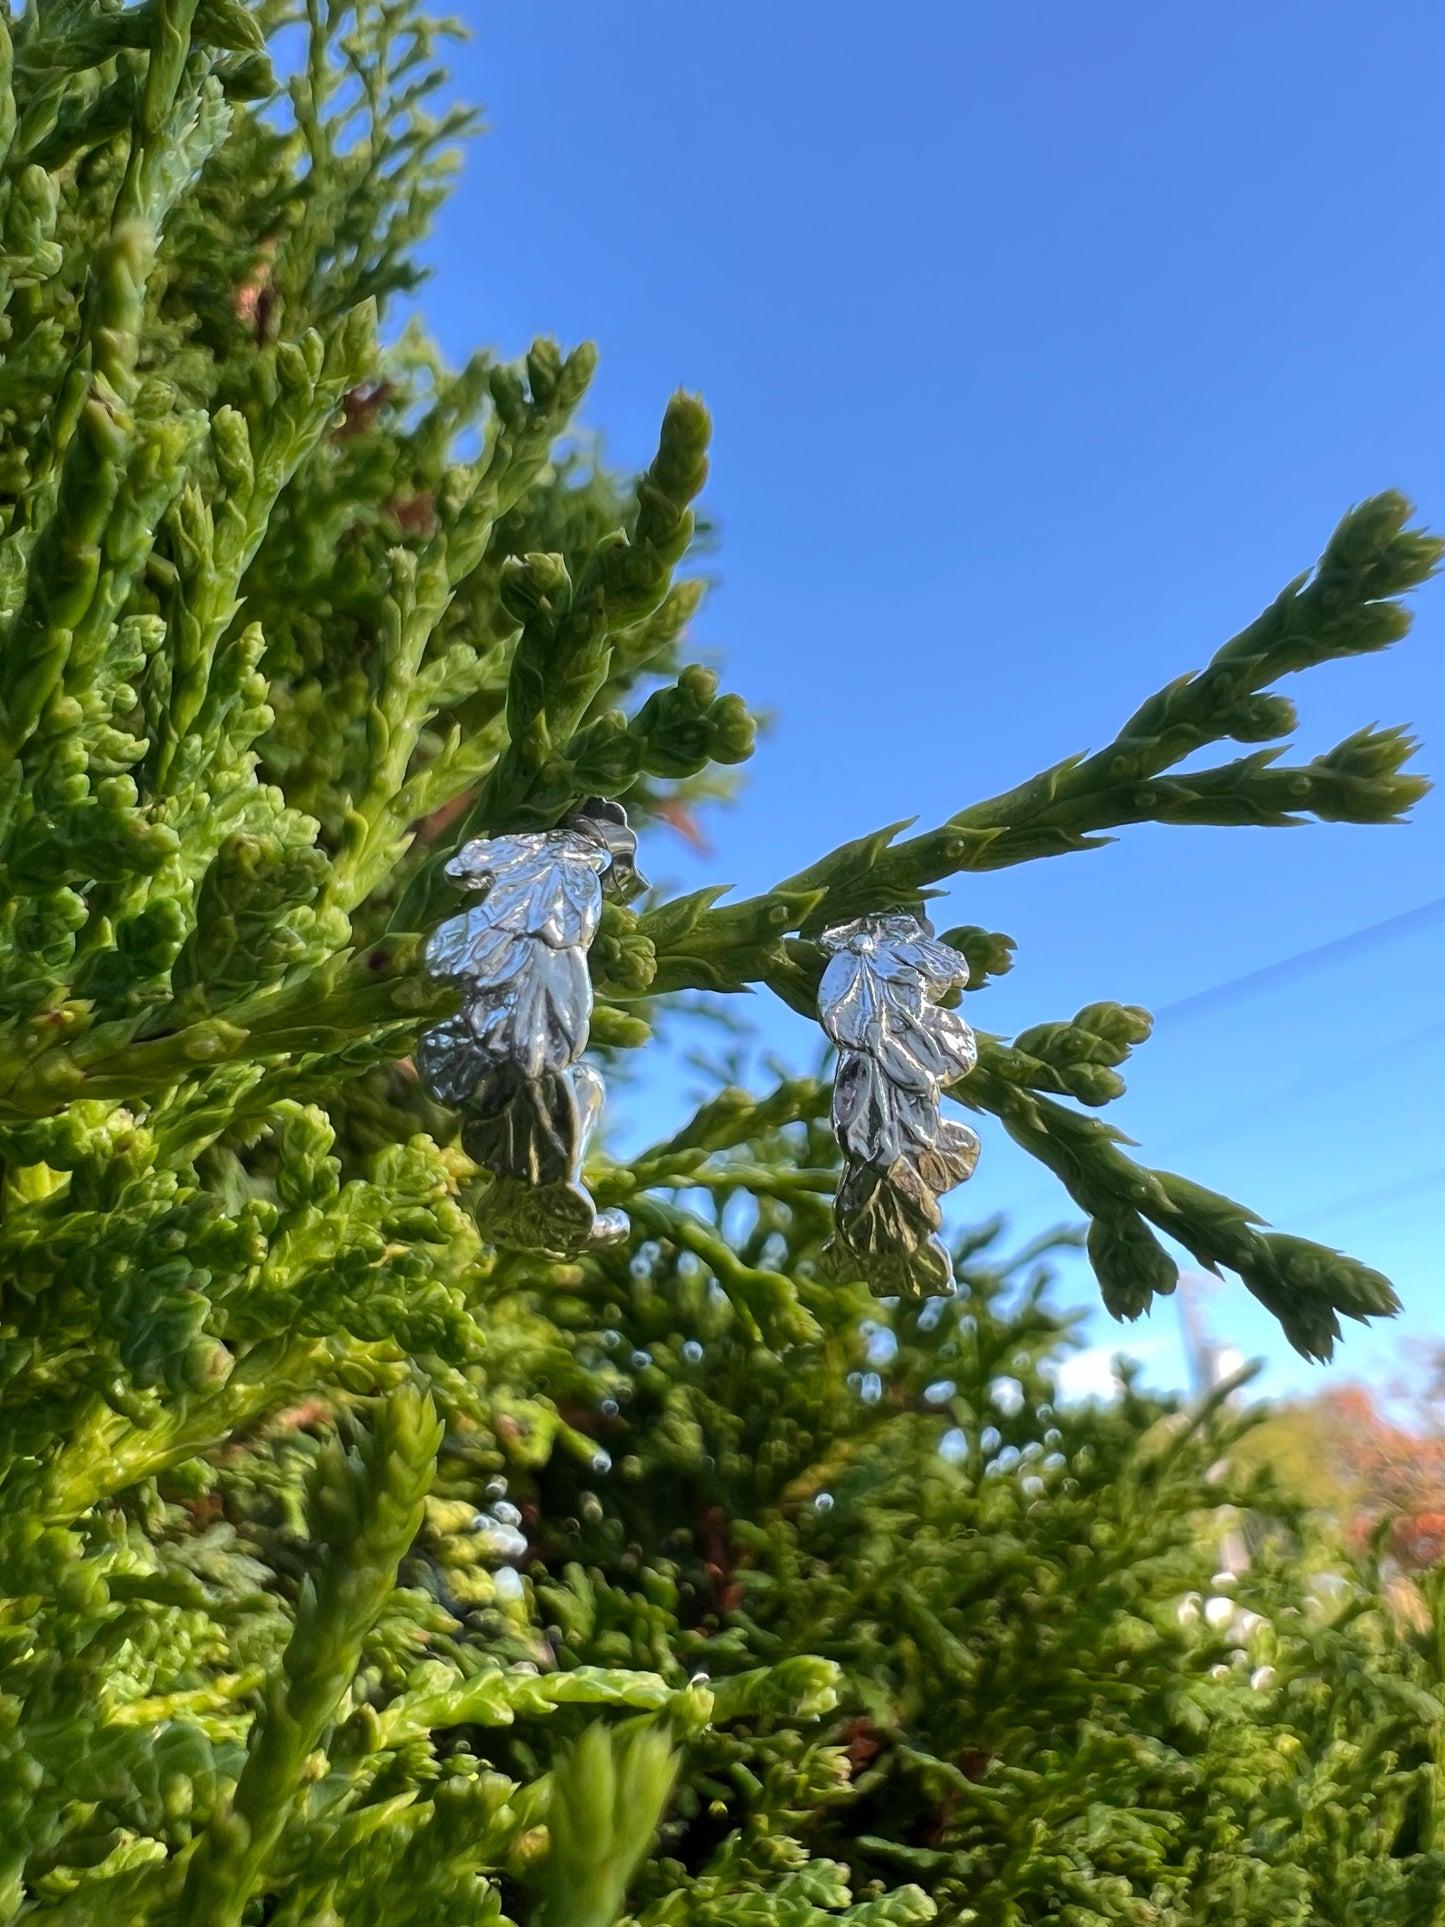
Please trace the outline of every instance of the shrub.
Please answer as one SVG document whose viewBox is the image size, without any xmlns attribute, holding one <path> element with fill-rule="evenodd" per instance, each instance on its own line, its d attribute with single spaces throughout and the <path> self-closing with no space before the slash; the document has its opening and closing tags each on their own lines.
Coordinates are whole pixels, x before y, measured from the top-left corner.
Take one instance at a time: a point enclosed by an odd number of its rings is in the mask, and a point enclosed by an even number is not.
<svg viewBox="0 0 1445 1927">
<path fill-rule="evenodd" d="M 484 1245 L 472 1210 L 486 1183 L 407 1063 L 418 1032 L 455 1003 L 420 967 L 423 937 L 453 901 L 441 866 L 463 837 L 553 824 L 585 794 L 623 795 L 638 822 L 684 808 L 752 748 L 747 709 L 685 656 L 701 583 L 684 575 L 709 428 L 699 400 L 673 397 L 649 471 L 624 483 L 568 441 L 593 363 L 587 346 L 446 368 L 419 328 L 379 334 L 471 120 L 436 104 L 442 34 L 406 0 L 295 9 L 271 0 L 39 0 L 0 25 L 0 1290 L 0 1921 L 254 1923 L 654 1922 L 1114 1921 L 1431 1919 L 1442 1868 L 1438 1664 L 1381 1609 L 1369 1570 L 1339 1566 L 1344 1601 L 1322 1608 L 1282 1526 L 1263 1532 L 1237 1602 L 1202 1615 L 1220 1506 L 1281 1507 L 1211 1481 L 1234 1422 L 1125 1394 L 1114 1407 L 1059 1408 L 1046 1369 L 1066 1339 L 1022 1261 L 961 1252 L 962 1295 L 898 1306 L 822 1273 L 836 1158 L 819 1085 L 791 1078 L 761 1097 L 724 1087 L 669 1139 L 627 1164 L 595 1160 L 591 1189 L 632 1214 L 632 1245 L 566 1262 Z M 916 906 L 947 876 L 1091 847 L 1118 824 L 1393 820 L 1419 793 L 1402 731 L 1367 729 L 1302 767 L 1279 761 L 1293 717 L 1280 676 L 1392 643 L 1439 550 L 1391 494 L 1350 512 L 1320 559 L 1206 667 L 1147 700 L 1114 741 L 918 835 L 861 838 L 756 899 L 611 905 L 592 955 L 599 1050 L 639 1045 L 659 998 L 761 985 L 812 1011 L 825 926 L 868 910 Z M 1237 1273 L 1306 1354 L 1328 1355 L 1339 1321 L 1393 1308 L 1386 1280 L 1175 1176 L 1137 1166 L 1102 1119 L 1146 1014 L 1099 1004 L 982 1049 L 957 1098 L 992 1117 L 1059 1176 L 1080 1209 L 1106 1304 L 1133 1318 L 1176 1278 L 1160 1235 Z M 1006 937 L 960 929 L 977 988 L 1009 964 Z M 1227 741 L 1264 746 L 1203 768 L 1194 754 Z"/>
</svg>

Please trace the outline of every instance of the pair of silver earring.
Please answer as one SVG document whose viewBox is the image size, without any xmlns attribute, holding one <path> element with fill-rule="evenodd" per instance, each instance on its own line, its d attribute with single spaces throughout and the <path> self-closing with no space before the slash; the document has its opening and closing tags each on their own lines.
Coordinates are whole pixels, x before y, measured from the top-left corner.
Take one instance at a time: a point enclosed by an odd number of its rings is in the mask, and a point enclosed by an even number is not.
<svg viewBox="0 0 1445 1927">
<path fill-rule="evenodd" d="M 635 865 L 636 839 L 619 804 L 593 798 L 556 829 L 470 841 L 446 867 L 446 875 L 485 897 L 435 930 L 424 953 L 430 976 L 463 988 L 461 1012 L 422 1035 L 415 1058 L 420 1079 L 434 1097 L 463 1111 L 462 1147 L 494 1177 L 479 1210 L 479 1227 L 491 1243 L 568 1255 L 623 1242 L 630 1231 L 625 1213 L 598 1209 L 581 1180 L 581 1162 L 603 1106 L 603 1080 L 584 1059 L 593 1004 L 587 957 L 607 896 L 625 900 L 647 886 Z M 839 1052 L 831 1115 L 844 1163 L 825 1260 L 836 1276 L 865 1278 L 877 1294 L 919 1298 L 953 1289 L 952 1263 L 940 1237 L 942 1196 L 973 1173 L 980 1147 L 973 1131 L 940 1113 L 943 1090 L 972 1069 L 977 1055 L 973 1033 L 960 1014 L 939 1002 L 969 980 L 965 958 L 935 937 L 926 917 L 896 910 L 862 917 L 824 931 L 820 943 L 829 956 L 819 989 L 819 1022 Z"/>
</svg>

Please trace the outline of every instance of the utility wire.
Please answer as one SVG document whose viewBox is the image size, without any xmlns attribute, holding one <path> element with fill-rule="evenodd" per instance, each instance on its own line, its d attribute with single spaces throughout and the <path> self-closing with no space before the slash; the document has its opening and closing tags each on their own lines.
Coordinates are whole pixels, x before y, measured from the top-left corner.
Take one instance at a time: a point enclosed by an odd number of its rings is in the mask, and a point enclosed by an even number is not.
<svg viewBox="0 0 1445 1927">
<path fill-rule="evenodd" d="M 1315 1236 L 1328 1224 L 1348 1223 L 1384 1205 L 1406 1201 L 1437 1187 L 1445 1197 L 1445 1165 L 1439 1165 L 1405 1178 L 1335 1201 L 1331 1201 L 1318 1213 L 1298 1208 L 1279 1212 L 1278 1219 L 1284 1223 L 1301 1226 L 1303 1235 Z M 1026 1199 L 1021 1206 L 1002 1209 L 998 1215 L 1010 1220 L 1026 1211 L 1032 1201 Z M 1281 1229 L 1281 1222 L 1272 1221 L 1273 1228 Z"/>
<path fill-rule="evenodd" d="M 1257 1101 L 1193 1124 L 1182 1134 L 1167 1134 L 1150 1155 L 1156 1159 L 1206 1140 L 1213 1140 L 1317 1092 L 1330 1091 L 1338 1099 L 1371 1073 L 1403 1055 L 1417 1053 L 1421 1046 L 1445 1035 L 1445 1017 L 1390 1041 L 1341 1064 L 1331 1062 L 1315 1074 L 1266 1091 Z"/>
<path fill-rule="evenodd" d="M 1161 1161 L 1202 1142 L 1215 1141 L 1263 1116 L 1301 1101 L 1317 1091 L 1329 1090 L 1339 1094 L 1357 1080 L 1445 1034 L 1445 1019 L 1440 1019 L 1356 1057 L 1342 1065 L 1333 1064 L 1321 1073 L 1287 1084 L 1263 1095 L 1258 1101 L 1192 1124 L 1182 1133 L 1165 1133 L 1161 1142 L 1151 1147 L 1149 1163 L 1159 1169 Z M 1031 1211 L 1039 1210 L 1056 1201 L 1057 1193 L 1034 1192 L 1015 1204 L 999 1207 L 999 1214 L 1011 1222 Z M 1331 1202 L 1326 1216 L 1332 1217 L 1362 1203 L 1358 1198 Z M 1413 1179 L 1407 1187 L 1411 1190 L 1421 1188 Z M 1373 1202 L 1375 1193 L 1368 1193 L 1363 1202 Z"/>
<path fill-rule="evenodd" d="M 1418 907 L 1190 995 L 1154 1012 L 1155 1025 L 1174 1023 L 1227 1006 L 1246 997 L 1318 971 L 1338 962 L 1404 938 L 1445 920 L 1445 896 Z"/>
<path fill-rule="evenodd" d="M 1414 1175 L 1329 1204 L 1316 1215 L 1302 1210 L 1289 1214 L 1293 1221 L 1306 1222 L 1317 1228 L 1322 1224 L 1352 1219 L 1380 1206 L 1410 1197 L 1436 1186 L 1445 1189 L 1445 1165 L 1440 1165 Z"/>
<path fill-rule="evenodd" d="M 1241 999 L 1422 931 L 1445 919 L 1445 901 L 1445 896 L 1185 997 L 1153 1013 L 1156 1030 L 1160 1023 L 1183 1019 L 1225 1007 Z M 1293 1085 L 1198 1132 L 1191 1132 L 1188 1141 L 1218 1133 L 1295 1096 L 1301 1087 Z M 1333 1205 L 1327 1215 L 1333 1219 L 1381 1201 L 1374 1192 Z M 1375 1054 L 1384 1057 L 1433 1036 L 1440 1027 L 1432 1024 Z M 1041 1195 L 1004 1209 L 1002 1214 L 1011 1219 L 1045 1202 Z M 1424 1187 L 1424 1178 L 1406 1182 L 1401 1195 L 1413 1193 Z M 1345 1069 L 1350 1071 L 1367 1068 L 1361 1058 Z M 1387 1188 L 1393 1198 L 1397 1186 Z"/>
</svg>

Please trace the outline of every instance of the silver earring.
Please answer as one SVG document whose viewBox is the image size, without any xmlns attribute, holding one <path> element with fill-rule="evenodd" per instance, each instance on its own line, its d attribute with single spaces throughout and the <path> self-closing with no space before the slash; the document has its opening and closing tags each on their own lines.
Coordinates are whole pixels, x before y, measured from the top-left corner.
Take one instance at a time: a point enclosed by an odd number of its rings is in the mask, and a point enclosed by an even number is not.
<svg viewBox="0 0 1445 1927">
<path fill-rule="evenodd" d="M 478 1226 L 490 1243 L 568 1256 L 626 1239 L 630 1223 L 620 1210 L 599 1211 L 580 1179 L 581 1162 L 604 1103 L 603 1079 L 583 1058 L 594 1004 L 586 954 L 599 926 L 604 894 L 625 898 L 646 886 L 635 866 L 636 839 L 619 804 L 593 798 L 556 829 L 473 840 L 447 864 L 445 873 L 468 889 L 487 891 L 484 899 L 437 928 L 426 945 L 425 965 L 434 980 L 463 986 L 462 1011 L 422 1035 L 415 1059 L 421 1082 L 437 1100 L 463 1110 L 462 1147 L 494 1177 L 478 1211 Z"/>
<path fill-rule="evenodd" d="M 954 1289 L 951 1257 L 937 1235 L 943 1221 L 938 1197 L 972 1175 L 979 1155 L 979 1139 L 969 1127 L 940 1115 L 942 1088 L 972 1070 L 978 1056 L 973 1032 L 957 1011 L 940 1008 L 937 1000 L 969 980 L 963 955 L 937 940 L 928 920 L 905 911 L 861 917 L 823 932 L 821 946 L 831 954 L 819 988 L 821 1026 L 839 1050 L 831 1117 L 845 1164 L 834 1207 L 835 1234 L 824 1251 L 829 1266 L 838 1276 L 863 1277 L 877 1295 L 914 1299 Z"/>
</svg>

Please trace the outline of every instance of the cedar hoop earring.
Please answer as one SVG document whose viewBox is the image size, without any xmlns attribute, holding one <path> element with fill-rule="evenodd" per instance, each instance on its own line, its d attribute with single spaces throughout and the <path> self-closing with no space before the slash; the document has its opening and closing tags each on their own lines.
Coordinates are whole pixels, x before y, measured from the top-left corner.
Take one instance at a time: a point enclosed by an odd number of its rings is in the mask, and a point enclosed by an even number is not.
<svg viewBox="0 0 1445 1927">
<path fill-rule="evenodd" d="M 834 1206 L 835 1235 L 825 1248 L 825 1260 L 835 1275 L 865 1278 L 876 1295 L 917 1299 L 955 1289 L 951 1257 L 938 1236 L 942 1220 L 938 1198 L 973 1174 L 980 1142 L 968 1126 L 940 1115 L 942 1089 L 972 1071 L 978 1056 L 973 1032 L 958 1011 L 940 1008 L 937 1000 L 969 981 L 963 955 L 937 940 L 927 919 L 904 910 L 864 916 L 825 931 L 819 941 L 830 956 L 819 988 L 819 1021 L 838 1051 L 831 1120 L 845 1163 Z"/>
<path fill-rule="evenodd" d="M 422 1083 L 436 1100 L 462 1110 L 462 1147 L 494 1177 L 476 1213 L 480 1231 L 493 1244 L 566 1256 L 626 1240 L 630 1225 L 622 1211 L 599 1210 L 580 1179 L 581 1162 L 605 1101 L 602 1078 L 582 1057 L 588 1042 L 593 999 L 586 954 L 599 926 L 604 895 L 625 898 L 646 886 L 635 865 L 636 838 L 619 803 L 591 797 L 558 828 L 475 839 L 446 864 L 446 875 L 486 896 L 435 930 L 425 948 L 425 967 L 434 980 L 463 987 L 461 1011 L 423 1034 L 414 1059 Z"/>
</svg>

